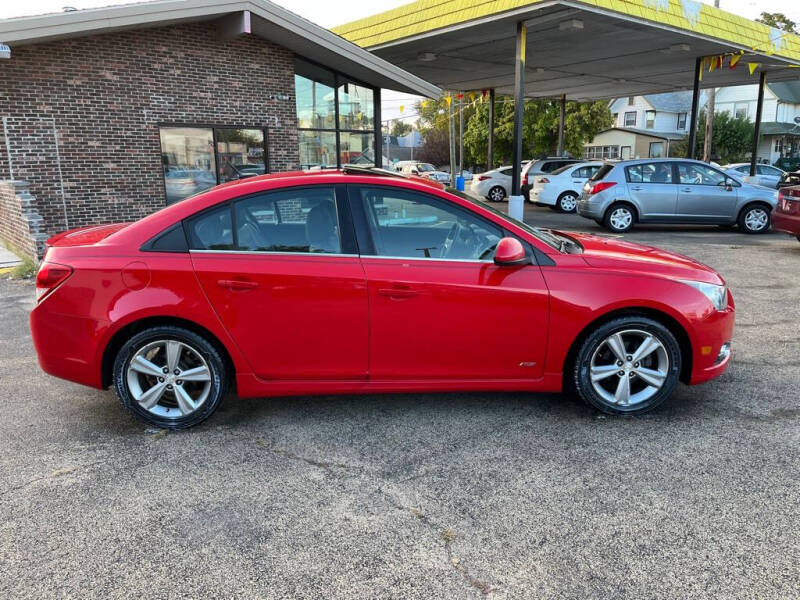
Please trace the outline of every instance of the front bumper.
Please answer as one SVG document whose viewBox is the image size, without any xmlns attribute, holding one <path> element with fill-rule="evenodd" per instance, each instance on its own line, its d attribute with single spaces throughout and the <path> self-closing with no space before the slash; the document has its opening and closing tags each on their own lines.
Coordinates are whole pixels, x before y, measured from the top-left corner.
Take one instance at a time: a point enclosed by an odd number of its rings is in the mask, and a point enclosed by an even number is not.
<svg viewBox="0 0 800 600">
<path fill-rule="evenodd" d="M 731 344 L 734 330 L 735 314 L 735 308 L 733 298 L 729 289 L 729 301 L 728 308 L 723 311 L 715 311 L 695 324 L 695 339 L 692 344 L 693 356 L 691 377 L 689 383 L 693 385 L 705 382 L 722 375 L 727 369 L 731 360 L 731 353 L 725 354 L 723 347 L 727 344 Z"/>
</svg>

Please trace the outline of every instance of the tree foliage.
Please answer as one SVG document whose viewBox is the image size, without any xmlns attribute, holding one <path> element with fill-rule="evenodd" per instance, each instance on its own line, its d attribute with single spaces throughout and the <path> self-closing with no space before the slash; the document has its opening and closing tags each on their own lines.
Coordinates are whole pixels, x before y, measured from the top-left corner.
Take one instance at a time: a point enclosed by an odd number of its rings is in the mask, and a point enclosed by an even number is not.
<svg viewBox="0 0 800 600">
<path fill-rule="evenodd" d="M 760 16 L 756 21 L 760 22 L 783 31 L 798 34 L 796 23 L 790 19 L 783 13 L 776 13 L 762 12 Z"/>
<path fill-rule="evenodd" d="M 755 131 L 754 124 L 744 117 L 736 118 L 726 111 L 714 113 L 713 128 L 711 154 L 712 160 L 721 164 L 725 164 L 746 161 L 746 155 L 752 151 L 752 144 Z M 704 110 L 699 114 L 695 152 L 695 156 L 702 156 L 705 134 L 706 111 Z M 673 146 L 670 152 L 671 156 L 686 156 L 688 140 L 684 139 Z"/>
<path fill-rule="evenodd" d="M 397 137 L 402 137 L 408 135 L 412 130 L 411 124 L 405 122 L 397 118 L 393 123 L 390 133 L 390 135 Z"/>
</svg>

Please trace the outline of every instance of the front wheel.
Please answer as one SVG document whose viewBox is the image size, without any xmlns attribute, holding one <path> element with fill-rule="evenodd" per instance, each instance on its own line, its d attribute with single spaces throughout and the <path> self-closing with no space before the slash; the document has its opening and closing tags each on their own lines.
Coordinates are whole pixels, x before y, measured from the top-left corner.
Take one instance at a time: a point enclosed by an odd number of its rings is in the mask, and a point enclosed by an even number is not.
<svg viewBox="0 0 800 600">
<path fill-rule="evenodd" d="M 559 211 L 566 213 L 571 213 L 576 211 L 578 201 L 578 197 L 576 194 L 569 192 L 563 194 L 558 198 L 557 205 Z"/>
<path fill-rule="evenodd" d="M 500 186 L 493 186 L 489 191 L 487 196 L 490 201 L 495 202 L 499 202 L 503 201 L 506 195 L 505 189 Z"/>
<path fill-rule="evenodd" d="M 757 234 L 766 232 L 770 227 L 770 210 L 764 205 L 756 204 L 745 207 L 739 215 L 738 224 L 740 231 L 750 234 Z"/>
<path fill-rule="evenodd" d="M 585 340 L 577 354 L 573 375 L 576 389 L 583 400 L 600 411 L 611 414 L 641 414 L 658 406 L 672 394 L 679 380 L 682 359 L 679 345 L 673 334 L 661 323 L 645 317 L 630 316 L 616 319 L 600 326 Z"/>
<path fill-rule="evenodd" d="M 209 417 L 218 408 L 226 391 L 228 376 L 226 365 L 216 348 L 205 338 L 191 331 L 179 327 L 161 326 L 145 330 L 135 335 L 123 345 L 114 362 L 114 385 L 124 407 L 141 419 L 155 426 L 170 429 L 183 429 L 197 424 Z"/>
</svg>

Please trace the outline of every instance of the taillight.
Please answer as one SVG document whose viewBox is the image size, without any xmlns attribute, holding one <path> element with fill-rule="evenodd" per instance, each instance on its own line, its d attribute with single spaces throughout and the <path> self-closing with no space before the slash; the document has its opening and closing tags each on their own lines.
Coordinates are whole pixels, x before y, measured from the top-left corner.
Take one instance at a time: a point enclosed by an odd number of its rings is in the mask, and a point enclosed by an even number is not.
<svg viewBox="0 0 800 600">
<path fill-rule="evenodd" d="M 787 187 L 779 189 L 778 199 L 782 200 L 787 197 L 793 200 L 800 199 L 800 187 Z"/>
<path fill-rule="evenodd" d="M 541 184 L 546 184 L 550 182 L 548 178 L 544 177 L 540 178 L 539 178 L 537 182 Z"/>
<path fill-rule="evenodd" d="M 484 181 L 489 179 L 492 177 L 485 175 L 478 175 L 477 177 L 477 181 Z"/>
<path fill-rule="evenodd" d="M 524 185 L 528 185 L 528 175 L 526 172 L 524 175 L 523 173 L 522 181 L 521 185 L 526 186 Z"/>
<path fill-rule="evenodd" d="M 58 264 L 45 262 L 41 266 L 37 274 L 36 281 L 36 290 L 37 302 L 39 302 L 60 285 L 72 274 L 73 270 L 71 267 Z"/>
<path fill-rule="evenodd" d="M 599 193 L 616 185 L 616 182 L 606 181 L 602 181 L 593 185 L 589 191 L 589 194 L 592 195 Z"/>
</svg>

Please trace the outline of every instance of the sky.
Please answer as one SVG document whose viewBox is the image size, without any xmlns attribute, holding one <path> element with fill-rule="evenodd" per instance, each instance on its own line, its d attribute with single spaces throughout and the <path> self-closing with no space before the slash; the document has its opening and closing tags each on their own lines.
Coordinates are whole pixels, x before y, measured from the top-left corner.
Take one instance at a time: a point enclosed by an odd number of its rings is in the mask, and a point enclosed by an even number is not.
<svg viewBox="0 0 800 600">
<path fill-rule="evenodd" d="M 276 3 L 324 27 L 329 28 L 354 20 L 407 4 L 411 0 L 373 0 L 369 2 L 340 3 L 329 0 L 272 0 Z M 0 19 L 5 18 L 59 12 L 66 6 L 80 9 L 128 3 L 132 0 L 26 0 L 22 3 L 11 0 L 0 0 Z M 719 0 L 722 9 L 753 19 L 757 18 L 761 12 L 781 12 L 800 24 L 800 3 L 796 0 Z M 384 119 L 405 118 L 410 121 L 414 120 L 413 107 L 416 97 L 385 90 L 382 94 L 382 115 Z M 708 4 L 713 4 L 713 0 L 701 0 Z M 341 6 L 347 6 L 347 11 L 341 10 Z M 405 109 L 400 113 L 401 105 Z"/>
</svg>

